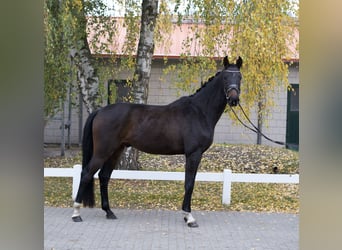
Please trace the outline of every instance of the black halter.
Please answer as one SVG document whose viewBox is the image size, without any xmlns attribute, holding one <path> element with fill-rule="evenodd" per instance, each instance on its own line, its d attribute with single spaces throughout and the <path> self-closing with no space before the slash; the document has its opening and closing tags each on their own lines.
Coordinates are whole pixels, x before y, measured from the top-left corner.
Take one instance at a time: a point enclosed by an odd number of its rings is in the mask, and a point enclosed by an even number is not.
<svg viewBox="0 0 342 250">
<path fill-rule="evenodd" d="M 227 101 L 229 98 L 228 94 L 231 90 L 235 89 L 239 95 L 240 93 L 240 85 L 238 84 L 229 84 L 227 88 L 225 88 L 225 93 Z M 227 69 L 222 71 L 223 72 L 236 73 L 240 73 L 240 74 L 242 73 L 238 70 L 231 70 Z"/>
</svg>

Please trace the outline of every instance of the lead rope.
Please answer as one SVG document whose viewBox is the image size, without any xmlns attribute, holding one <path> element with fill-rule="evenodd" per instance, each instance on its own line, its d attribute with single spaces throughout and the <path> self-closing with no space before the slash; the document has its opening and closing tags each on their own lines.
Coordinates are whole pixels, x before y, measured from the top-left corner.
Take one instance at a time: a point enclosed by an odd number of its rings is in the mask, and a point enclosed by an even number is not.
<svg viewBox="0 0 342 250">
<path fill-rule="evenodd" d="M 252 128 L 244 123 L 237 115 L 233 108 L 230 106 L 229 106 L 233 113 L 237 119 L 243 126 L 256 133 L 258 133 L 264 137 L 266 139 L 274 143 L 281 145 L 288 145 L 285 142 L 277 141 L 270 138 L 261 132 L 251 121 L 248 117 L 240 104 L 240 103 L 238 104 L 242 112 L 247 120 L 253 127 L 254 128 Z"/>
</svg>

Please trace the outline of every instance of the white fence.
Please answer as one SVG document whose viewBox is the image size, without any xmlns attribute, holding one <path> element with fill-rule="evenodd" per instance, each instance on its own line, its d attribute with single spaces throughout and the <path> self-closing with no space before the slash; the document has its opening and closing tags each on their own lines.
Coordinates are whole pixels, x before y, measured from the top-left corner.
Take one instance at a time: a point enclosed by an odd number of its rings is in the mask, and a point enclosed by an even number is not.
<svg viewBox="0 0 342 250">
<path fill-rule="evenodd" d="M 229 205 L 231 200 L 231 182 L 243 182 L 266 183 L 286 183 L 299 184 L 299 175 L 297 174 L 292 175 L 276 174 L 250 174 L 232 173 L 230 169 L 226 169 L 221 173 L 198 172 L 196 176 L 196 181 L 215 182 L 223 182 L 222 203 Z M 112 179 L 123 179 L 146 180 L 156 180 L 179 181 L 183 181 L 185 177 L 185 172 L 173 172 L 151 171 L 143 171 L 121 170 L 114 170 L 111 176 Z M 44 177 L 73 177 L 72 192 L 73 200 L 76 196 L 76 195 L 80 181 L 80 174 L 82 169 L 82 165 L 74 165 L 73 168 L 44 168 Z M 98 178 L 98 173 L 96 173 L 94 178 Z"/>
</svg>

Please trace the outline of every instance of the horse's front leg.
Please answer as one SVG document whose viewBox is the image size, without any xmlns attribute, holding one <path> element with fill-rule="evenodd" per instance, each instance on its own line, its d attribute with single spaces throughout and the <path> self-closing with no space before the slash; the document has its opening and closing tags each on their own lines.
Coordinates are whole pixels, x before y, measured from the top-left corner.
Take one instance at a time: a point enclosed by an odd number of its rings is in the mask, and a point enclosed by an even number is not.
<svg viewBox="0 0 342 250">
<path fill-rule="evenodd" d="M 183 212 L 185 216 L 184 219 L 188 226 L 191 227 L 198 227 L 198 225 L 191 213 L 191 200 L 194 187 L 196 174 L 197 172 L 198 166 L 201 160 L 202 154 L 201 152 L 195 152 L 191 154 L 186 156 L 185 178 L 185 185 L 184 183 L 185 192 L 182 207 Z"/>
</svg>

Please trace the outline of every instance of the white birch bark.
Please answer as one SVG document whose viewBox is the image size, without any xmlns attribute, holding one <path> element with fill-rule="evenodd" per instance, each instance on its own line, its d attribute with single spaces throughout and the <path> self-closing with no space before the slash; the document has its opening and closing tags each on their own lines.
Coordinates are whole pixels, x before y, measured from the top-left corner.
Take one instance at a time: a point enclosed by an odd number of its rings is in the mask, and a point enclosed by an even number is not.
<svg viewBox="0 0 342 250">
<path fill-rule="evenodd" d="M 81 93 L 83 101 L 86 107 L 89 114 L 98 108 L 100 106 L 96 103 L 96 99 L 98 95 L 99 80 L 95 73 L 97 73 L 92 65 L 90 50 L 86 43 L 86 45 L 79 50 L 75 49 L 77 48 L 71 49 L 70 54 L 72 61 L 77 67 L 77 80 Z"/>
<path fill-rule="evenodd" d="M 140 32 L 140 36 L 137 53 L 137 59 L 133 83 L 133 99 L 135 103 L 147 103 L 149 82 L 151 71 L 151 66 L 154 49 L 154 33 L 156 22 L 158 7 L 158 0 L 143 0 L 142 4 L 141 27 Z"/>
<path fill-rule="evenodd" d="M 158 0 L 143 0 L 142 5 L 140 36 L 137 52 L 137 58 L 136 65 L 133 82 L 133 89 L 132 94 L 134 103 L 145 104 L 147 103 L 148 95 L 148 89 L 151 70 L 152 59 L 154 50 L 154 33 L 158 11 Z M 120 159 L 119 166 L 120 169 L 139 169 L 138 158 L 138 150 L 131 147 L 126 148 Z"/>
</svg>

